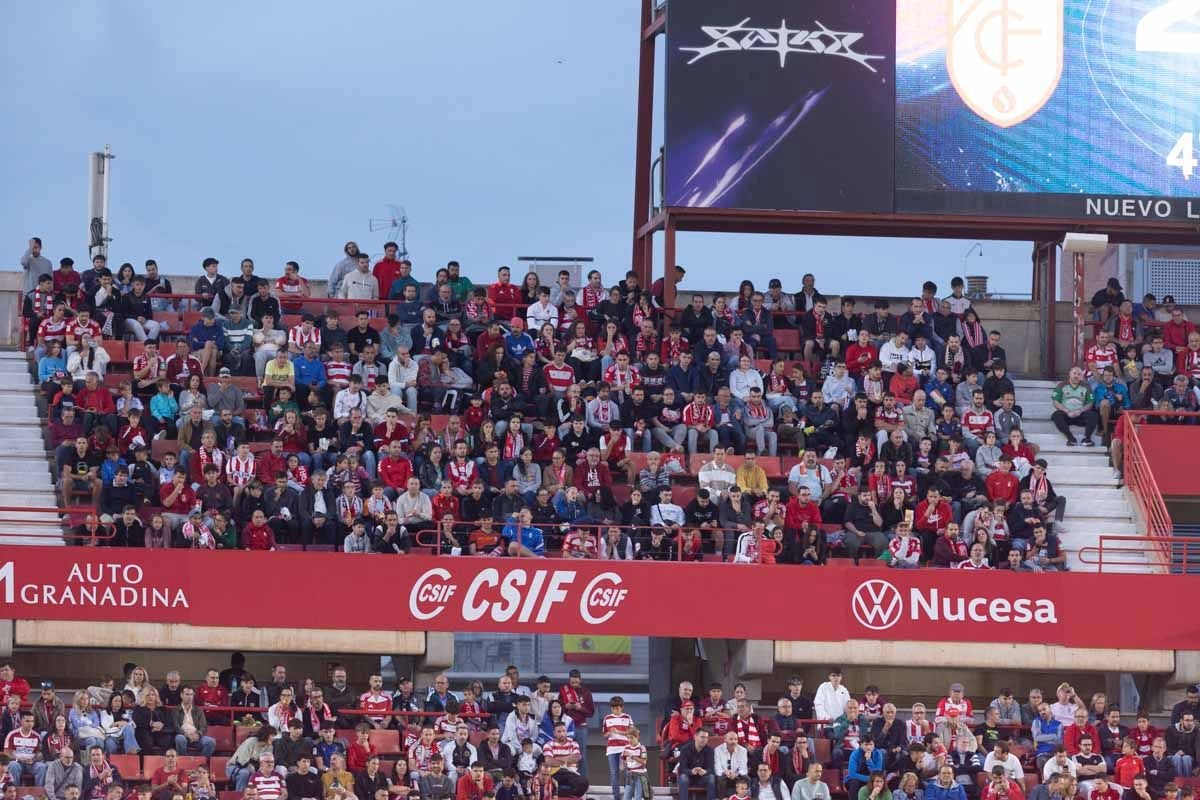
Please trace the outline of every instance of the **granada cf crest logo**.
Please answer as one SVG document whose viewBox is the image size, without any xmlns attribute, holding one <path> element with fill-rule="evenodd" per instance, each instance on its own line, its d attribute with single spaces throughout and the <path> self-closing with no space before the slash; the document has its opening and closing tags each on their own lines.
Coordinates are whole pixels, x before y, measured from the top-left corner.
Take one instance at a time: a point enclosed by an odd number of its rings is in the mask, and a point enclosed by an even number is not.
<svg viewBox="0 0 1200 800">
<path fill-rule="evenodd" d="M 947 48 L 947 69 L 953 85 L 966 105 L 980 117 L 1002 128 L 1014 126 L 1029 118 L 1044 106 L 1058 86 L 1063 68 L 1064 29 L 1063 24 L 1064 0 L 947 0 L 951 6 Z"/>
</svg>

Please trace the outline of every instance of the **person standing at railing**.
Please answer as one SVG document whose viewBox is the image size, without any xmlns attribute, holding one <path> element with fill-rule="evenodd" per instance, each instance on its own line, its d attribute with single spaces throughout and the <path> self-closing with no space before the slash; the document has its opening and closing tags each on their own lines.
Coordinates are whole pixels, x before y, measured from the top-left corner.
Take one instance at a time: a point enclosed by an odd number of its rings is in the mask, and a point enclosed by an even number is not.
<svg viewBox="0 0 1200 800">
<path fill-rule="evenodd" d="M 342 299 L 357 300 L 379 300 L 379 280 L 370 272 L 370 258 L 368 254 L 358 253 L 356 260 L 356 267 L 343 278 L 338 291 L 338 297 Z"/>
</svg>

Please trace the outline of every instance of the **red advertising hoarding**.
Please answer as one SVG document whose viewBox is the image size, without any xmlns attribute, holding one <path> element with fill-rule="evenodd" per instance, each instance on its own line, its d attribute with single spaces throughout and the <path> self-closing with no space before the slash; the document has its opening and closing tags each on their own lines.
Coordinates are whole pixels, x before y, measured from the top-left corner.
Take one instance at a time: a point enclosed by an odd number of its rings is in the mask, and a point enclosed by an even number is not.
<svg viewBox="0 0 1200 800">
<path fill-rule="evenodd" d="M 240 553 L 12 547 L 0 559 L 0 616 L 18 619 L 153 622 L 216 626 L 299 624 L 306 628 L 518 632 L 834 641 L 862 639 L 1043 643 L 1080 647 L 1191 649 L 1200 638 L 1200 620 L 1165 614 L 1144 614 L 1137 603 L 1117 603 L 1098 611 L 1097 597 L 1180 597 L 1195 591 L 1200 579 L 1180 576 L 1079 573 L 1042 574 L 932 569 L 904 571 L 840 566 L 813 567 L 411 556 L 399 557 L 290 552 Z M 337 600 L 322 600 L 318 586 L 337 587 Z M 365 603 L 347 603 L 349 595 L 359 595 Z"/>
</svg>

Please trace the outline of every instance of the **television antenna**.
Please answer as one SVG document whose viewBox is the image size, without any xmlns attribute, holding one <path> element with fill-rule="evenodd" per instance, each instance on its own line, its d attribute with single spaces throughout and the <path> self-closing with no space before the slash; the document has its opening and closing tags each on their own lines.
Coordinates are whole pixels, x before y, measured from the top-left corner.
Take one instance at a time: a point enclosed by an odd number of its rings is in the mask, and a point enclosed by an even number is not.
<svg viewBox="0 0 1200 800">
<path fill-rule="evenodd" d="M 406 245 L 406 238 L 408 223 L 406 211 L 402 206 L 394 205 L 386 205 L 387 216 L 379 218 L 369 218 L 369 232 L 387 231 L 385 241 L 395 241 L 399 246 L 398 259 L 405 259 L 409 256 Z"/>
</svg>

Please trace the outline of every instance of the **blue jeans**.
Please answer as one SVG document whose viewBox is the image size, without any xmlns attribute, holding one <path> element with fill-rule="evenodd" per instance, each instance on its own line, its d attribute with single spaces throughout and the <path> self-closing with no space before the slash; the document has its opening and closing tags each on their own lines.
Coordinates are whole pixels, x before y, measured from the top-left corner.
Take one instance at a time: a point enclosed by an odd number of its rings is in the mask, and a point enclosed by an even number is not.
<svg viewBox="0 0 1200 800">
<path fill-rule="evenodd" d="M 182 734 L 175 735 L 175 744 L 177 752 L 181 755 L 186 755 L 189 751 L 189 745 L 200 750 L 201 754 L 207 757 L 212 755 L 215 749 L 215 741 L 212 737 L 206 736 L 201 736 L 199 740 L 195 742 L 189 742 L 188 738 Z"/>
<path fill-rule="evenodd" d="M 703 787 L 706 792 L 706 800 L 715 800 L 715 777 L 711 772 L 702 776 L 695 776 L 688 773 L 680 772 L 678 779 L 678 786 L 679 800 L 689 800 L 689 790 L 693 785 Z"/>
<path fill-rule="evenodd" d="M 135 728 L 133 724 L 128 724 L 122 730 L 120 735 L 115 737 L 107 737 L 104 742 L 104 749 L 107 754 L 113 754 L 118 752 L 118 742 L 122 745 L 123 752 L 127 754 L 137 754 L 140 750 L 135 735 Z"/>
<path fill-rule="evenodd" d="M 580 748 L 581 758 L 578 767 L 579 774 L 586 779 L 588 774 L 587 763 L 587 750 L 588 728 L 586 725 L 577 725 L 575 730 L 574 739 Z M 1180 773 L 1182 774 L 1191 774 L 1190 773 Z"/>
<path fill-rule="evenodd" d="M 20 786 L 23 774 L 27 774 L 32 775 L 35 786 L 43 786 L 45 775 L 48 765 L 44 762 L 37 762 L 30 764 L 24 765 L 13 759 L 8 765 L 8 773 L 15 785 Z"/>
<path fill-rule="evenodd" d="M 620 777 L 621 753 L 614 753 L 612 754 L 607 754 L 607 758 L 609 767 L 610 779 L 613 800 L 621 800 L 620 787 Z"/>
<path fill-rule="evenodd" d="M 1192 771 L 1194 762 L 1193 756 L 1186 754 L 1177 754 L 1169 756 L 1175 769 L 1175 774 L 1179 776 L 1190 776 Z"/>
<path fill-rule="evenodd" d="M 646 794 L 645 786 L 648 779 L 648 775 L 644 773 L 627 773 L 627 781 L 624 792 L 623 800 L 643 800 Z"/>
<path fill-rule="evenodd" d="M 226 770 L 226 775 L 229 781 L 233 783 L 236 790 L 240 792 L 244 790 L 254 772 L 253 767 L 240 767 L 231 760 L 227 765 Z"/>
</svg>

